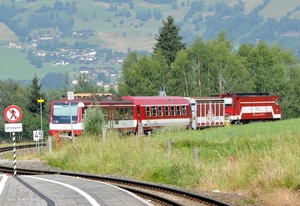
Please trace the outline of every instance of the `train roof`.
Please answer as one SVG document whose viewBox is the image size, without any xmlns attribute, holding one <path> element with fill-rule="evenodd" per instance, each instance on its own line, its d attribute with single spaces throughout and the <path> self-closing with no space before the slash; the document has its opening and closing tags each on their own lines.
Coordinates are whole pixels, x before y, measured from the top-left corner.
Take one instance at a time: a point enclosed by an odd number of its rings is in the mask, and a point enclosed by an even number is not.
<svg viewBox="0 0 300 206">
<path fill-rule="evenodd" d="M 190 103 L 189 100 L 183 97 L 177 96 L 125 96 L 121 98 L 128 100 L 132 100 L 136 105 L 154 105 L 171 104 L 188 104 Z"/>
<path fill-rule="evenodd" d="M 91 96 L 93 97 L 89 96 L 76 97 L 72 100 L 68 100 L 67 98 L 63 98 L 54 100 L 52 100 L 52 103 L 59 102 L 66 102 L 64 103 L 73 102 L 82 102 L 86 105 L 97 104 L 103 105 L 104 104 L 133 104 L 133 101 L 131 100 L 125 100 L 123 99 L 119 96 L 111 95 L 113 96 Z"/>
<path fill-rule="evenodd" d="M 223 93 L 222 92 L 221 97 L 230 97 L 234 96 L 243 97 L 266 97 L 277 96 L 281 96 L 276 94 L 262 93 Z"/>
<path fill-rule="evenodd" d="M 224 99 L 222 97 L 218 96 L 204 96 L 202 97 L 190 97 L 188 98 L 193 99 L 197 101 L 224 101 Z"/>
</svg>

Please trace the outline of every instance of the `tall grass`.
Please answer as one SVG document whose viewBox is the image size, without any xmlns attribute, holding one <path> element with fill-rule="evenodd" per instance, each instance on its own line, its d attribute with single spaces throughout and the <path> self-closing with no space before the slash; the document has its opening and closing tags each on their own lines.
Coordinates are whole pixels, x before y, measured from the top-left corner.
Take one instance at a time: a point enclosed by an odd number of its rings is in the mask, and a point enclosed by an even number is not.
<svg viewBox="0 0 300 206">
<path fill-rule="evenodd" d="M 142 180 L 191 188 L 210 190 L 216 189 L 227 191 L 249 190 L 255 195 L 260 191 L 271 191 L 277 189 L 297 190 L 300 186 L 300 178 L 299 174 L 300 162 L 299 138 L 300 134 L 298 127 L 300 120 L 295 119 L 277 122 L 252 124 L 227 128 L 214 128 L 202 130 L 176 130 L 167 128 L 154 133 L 149 144 L 147 136 L 140 138 L 134 136 L 120 137 L 118 133 L 113 131 L 108 131 L 105 141 L 99 136 L 88 136 L 78 137 L 76 147 L 71 147 L 67 144 L 60 150 L 47 154 L 44 158 L 52 165 L 67 169 L 98 174 L 110 174 L 123 175 Z M 199 149 L 198 168 L 195 164 L 194 153 L 195 148 Z M 168 151 L 168 141 L 172 141 L 171 156 Z M 169 129 L 169 134 L 165 131 Z"/>
</svg>

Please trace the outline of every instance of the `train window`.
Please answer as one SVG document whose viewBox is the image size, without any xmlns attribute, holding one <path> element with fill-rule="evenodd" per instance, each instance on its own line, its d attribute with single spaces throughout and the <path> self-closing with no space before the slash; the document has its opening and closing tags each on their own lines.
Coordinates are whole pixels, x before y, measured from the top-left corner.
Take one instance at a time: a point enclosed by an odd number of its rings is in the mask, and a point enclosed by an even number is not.
<svg viewBox="0 0 300 206">
<path fill-rule="evenodd" d="M 150 107 L 148 105 L 146 108 L 146 113 L 147 117 L 150 117 L 151 115 Z"/>
<path fill-rule="evenodd" d="M 129 118 L 128 108 L 124 108 L 124 119 L 126 120 L 130 119 Z"/>
<path fill-rule="evenodd" d="M 125 109 L 123 108 L 119 108 L 119 118 L 120 120 L 124 120 L 125 118 Z"/>
<path fill-rule="evenodd" d="M 176 106 L 177 116 L 181 116 L 180 106 Z"/>
<path fill-rule="evenodd" d="M 132 120 L 133 120 L 133 108 L 129 108 L 129 119 Z M 139 108 L 138 107 L 138 109 L 139 109 Z"/>
<path fill-rule="evenodd" d="M 174 116 L 175 116 L 175 106 L 171 106 L 171 115 Z"/>
<path fill-rule="evenodd" d="M 62 102 L 57 102 L 59 103 L 55 103 L 53 107 L 53 112 L 52 114 L 54 123 L 70 123 L 70 114 L 72 117 L 72 123 L 77 123 L 78 107 L 78 103 L 74 102 L 71 103 L 71 108 L 69 105 Z"/>
<path fill-rule="evenodd" d="M 170 116 L 169 110 L 169 106 L 165 106 L 165 114 L 166 116 Z"/>
<path fill-rule="evenodd" d="M 275 104 L 278 106 L 280 103 L 280 99 L 279 98 L 275 100 Z"/>
<path fill-rule="evenodd" d="M 187 114 L 186 110 L 186 106 L 182 106 L 182 110 L 183 116 L 186 116 Z"/>
<path fill-rule="evenodd" d="M 107 126 L 108 122 L 108 108 L 102 108 L 102 111 L 104 115 L 104 122 Z"/>
<path fill-rule="evenodd" d="M 119 108 L 115 108 L 115 124 L 119 124 Z"/>
<path fill-rule="evenodd" d="M 156 106 L 152 106 L 152 116 L 157 116 Z"/>
<path fill-rule="evenodd" d="M 226 106 L 232 106 L 232 98 L 224 98 L 225 107 Z"/>
<path fill-rule="evenodd" d="M 162 116 L 162 106 L 158 106 L 158 116 Z"/>
</svg>

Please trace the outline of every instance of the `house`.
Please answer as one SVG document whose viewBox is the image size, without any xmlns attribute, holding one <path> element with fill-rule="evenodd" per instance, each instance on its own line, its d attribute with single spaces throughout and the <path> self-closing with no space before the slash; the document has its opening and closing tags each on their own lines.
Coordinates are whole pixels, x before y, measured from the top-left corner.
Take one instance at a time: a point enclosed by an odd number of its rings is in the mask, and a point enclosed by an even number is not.
<svg viewBox="0 0 300 206">
<path fill-rule="evenodd" d="M 91 75 L 96 75 L 95 69 L 93 68 L 91 68 L 83 66 L 79 68 L 79 72 L 82 74 L 85 73 Z"/>
<path fill-rule="evenodd" d="M 53 39 L 53 35 L 44 35 L 40 37 L 40 40 L 52 40 Z"/>
</svg>

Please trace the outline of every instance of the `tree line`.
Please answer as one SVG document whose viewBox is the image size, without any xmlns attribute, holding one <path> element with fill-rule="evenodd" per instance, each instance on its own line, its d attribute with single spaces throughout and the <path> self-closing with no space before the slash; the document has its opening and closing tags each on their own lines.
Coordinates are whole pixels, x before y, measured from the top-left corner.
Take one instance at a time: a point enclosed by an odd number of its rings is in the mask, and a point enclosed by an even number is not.
<svg viewBox="0 0 300 206">
<path fill-rule="evenodd" d="M 182 38 L 179 34 L 180 28 L 175 24 L 173 16 L 168 16 L 167 19 L 162 21 L 162 26 L 156 39 L 156 43 L 153 48 L 153 53 L 151 56 L 143 55 L 139 56 L 136 52 L 131 52 L 124 61 L 122 66 L 123 70 L 123 75 L 120 81 L 118 90 L 121 95 L 157 95 L 159 86 L 165 85 L 167 95 L 190 96 L 204 96 L 217 95 L 221 93 L 238 92 L 249 92 L 279 94 L 282 98 L 283 118 L 295 118 L 300 116 L 300 98 L 299 100 L 300 69 L 298 60 L 291 50 L 284 50 L 280 45 L 268 46 L 266 42 L 260 41 L 255 44 L 245 43 L 240 45 L 238 49 L 234 49 L 233 41 L 227 39 L 226 32 L 221 30 L 216 40 L 213 39 L 204 41 L 199 35 L 189 47 L 182 43 Z"/>
</svg>

